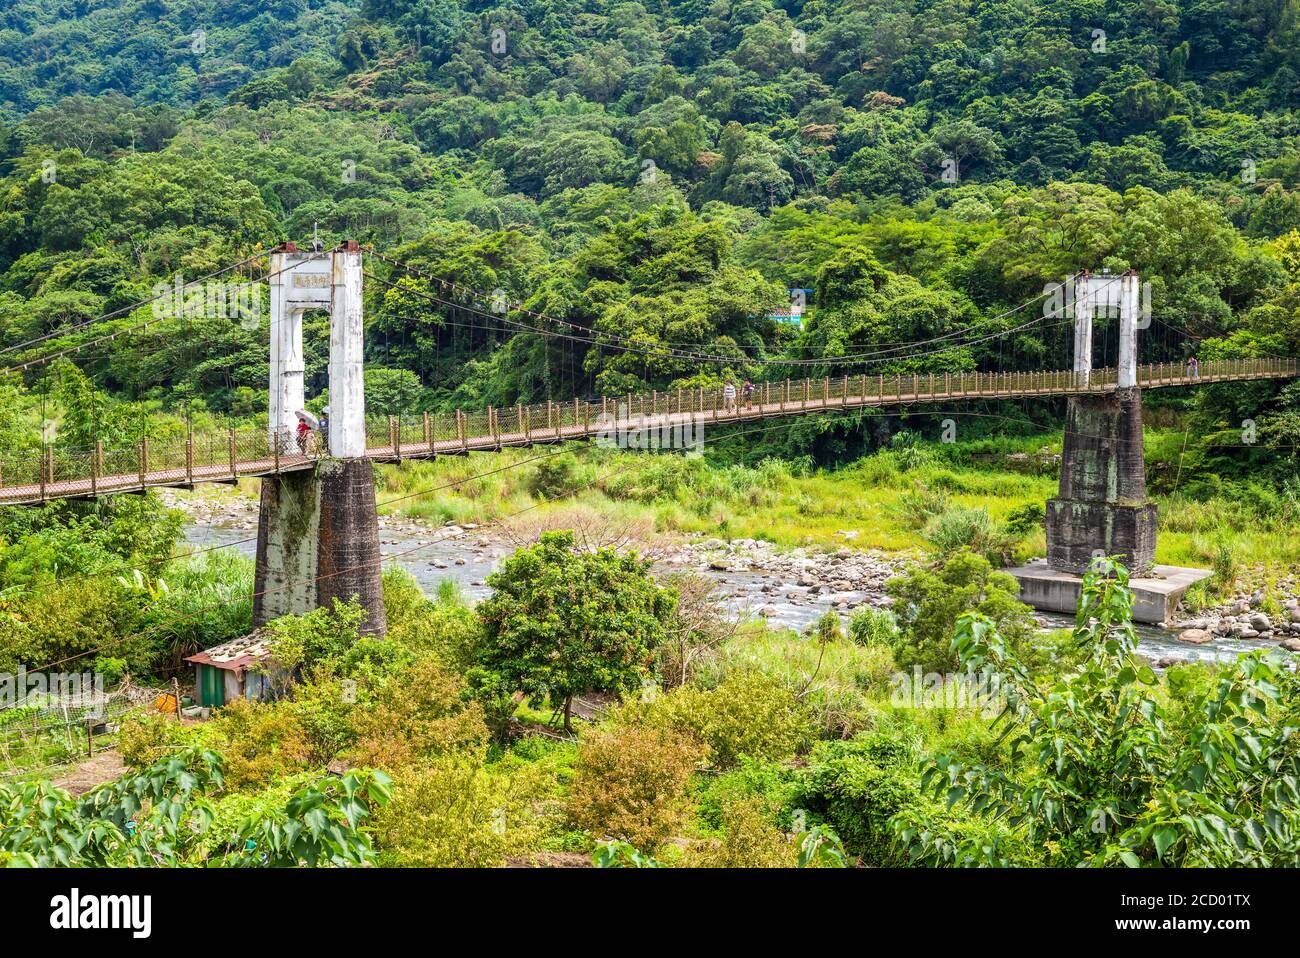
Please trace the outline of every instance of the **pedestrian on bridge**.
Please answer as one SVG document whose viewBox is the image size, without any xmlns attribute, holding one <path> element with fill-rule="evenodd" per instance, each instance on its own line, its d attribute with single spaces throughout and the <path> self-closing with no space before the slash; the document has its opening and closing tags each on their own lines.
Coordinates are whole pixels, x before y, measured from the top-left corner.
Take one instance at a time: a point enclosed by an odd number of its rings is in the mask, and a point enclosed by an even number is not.
<svg viewBox="0 0 1300 958">
<path fill-rule="evenodd" d="M 298 421 L 296 429 L 296 439 L 302 454 L 309 454 L 309 449 L 314 450 L 314 446 L 312 430 L 319 425 L 319 421 L 311 414 L 304 410 L 299 410 L 296 414 Z"/>
<path fill-rule="evenodd" d="M 755 387 L 751 380 L 747 378 L 744 383 L 743 388 L 743 396 L 745 400 L 747 409 L 752 408 L 753 402 L 753 398 Z"/>
<path fill-rule="evenodd" d="M 326 405 L 322 410 L 319 422 L 319 432 L 321 445 L 324 451 L 328 454 L 329 446 L 329 422 L 330 406 Z"/>
<path fill-rule="evenodd" d="M 1190 356 L 1187 361 L 1187 377 L 1194 379 L 1199 379 L 1199 373 L 1198 362 L 1195 356 Z"/>
<path fill-rule="evenodd" d="M 724 407 L 725 412 L 735 412 L 737 392 L 734 382 L 728 380 L 723 389 Z"/>
</svg>

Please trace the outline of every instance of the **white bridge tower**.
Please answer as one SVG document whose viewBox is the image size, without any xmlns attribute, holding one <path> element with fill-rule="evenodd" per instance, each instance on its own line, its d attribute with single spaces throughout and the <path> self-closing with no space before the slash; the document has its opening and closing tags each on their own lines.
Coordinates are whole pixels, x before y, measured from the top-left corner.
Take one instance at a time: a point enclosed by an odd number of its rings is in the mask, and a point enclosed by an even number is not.
<svg viewBox="0 0 1300 958">
<path fill-rule="evenodd" d="M 330 351 L 328 381 L 330 407 L 328 455 L 338 458 L 358 458 L 365 455 L 365 418 L 363 356 L 362 253 L 357 243 L 351 240 L 332 250 L 300 251 L 294 243 L 284 243 L 270 255 L 270 312 L 269 437 L 282 451 L 294 449 L 294 433 L 297 423 L 296 412 L 305 408 L 303 316 L 307 311 L 324 310 L 330 313 Z"/>
<path fill-rule="evenodd" d="M 1121 388 L 1135 387 L 1137 383 L 1137 330 L 1149 326 L 1149 317 L 1143 307 L 1138 274 L 1132 270 L 1120 275 L 1103 274 L 1094 275 L 1085 270 L 1074 277 L 1072 289 L 1074 328 L 1074 355 L 1073 366 L 1075 382 L 1084 386 L 1090 382 L 1092 365 L 1092 338 L 1094 318 L 1099 311 L 1106 315 L 1117 314 L 1119 318 L 1119 345 L 1117 365 L 1117 385 Z"/>
</svg>

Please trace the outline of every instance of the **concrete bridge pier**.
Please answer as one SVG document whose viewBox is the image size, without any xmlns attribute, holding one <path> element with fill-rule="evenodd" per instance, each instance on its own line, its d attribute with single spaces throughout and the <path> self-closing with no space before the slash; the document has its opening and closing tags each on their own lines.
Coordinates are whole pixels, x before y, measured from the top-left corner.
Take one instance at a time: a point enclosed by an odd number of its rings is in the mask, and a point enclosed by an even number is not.
<svg viewBox="0 0 1300 958">
<path fill-rule="evenodd" d="M 375 635 L 386 634 L 386 617 L 382 588 L 373 466 L 368 459 L 322 459 L 314 470 L 265 477 L 262 481 L 252 619 L 255 628 L 283 615 L 304 613 L 331 604 L 333 599 L 356 599 L 368 614 L 362 632 Z"/>
<path fill-rule="evenodd" d="M 1098 310 L 1119 314 L 1119 348 L 1116 389 L 1071 397 L 1068 401 L 1058 496 L 1048 501 L 1046 509 L 1047 557 L 1009 571 L 1019 582 L 1021 600 L 1043 611 L 1074 613 L 1081 595 L 1083 575 L 1096 556 L 1116 557 L 1130 569 L 1135 621 L 1158 624 L 1169 619 L 1190 584 L 1209 575 L 1207 571 L 1155 565 L 1157 509 L 1146 497 L 1141 392 L 1137 385 L 1137 336 L 1140 314 L 1140 285 L 1137 273 L 1091 275 L 1085 271 L 1074 279 L 1075 358 L 1074 374 L 1077 385 L 1092 384 L 1092 323 Z"/>
<path fill-rule="evenodd" d="M 1074 397 L 1068 403 L 1058 496 L 1048 501 L 1046 513 L 1047 557 L 1009 571 L 1019 582 L 1021 600 L 1040 610 L 1073 615 L 1082 592 L 1082 576 L 1096 556 L 1115 556 L 1131 570 L 1130 586 L 1134 595 L 1134 621 L 1158 625 L 1170 621 L 1188 586 L 1210 575 L 1207 570 L 1155 565 L 1157 509 L 1146 497 L 1140 389 L 1124 385 L 1115 391 Z"/>
<path fill-rule="evenodd" d="M 1134 575 L 1140 575 L 1154 565 L 1156 541 L 1156 506 L 1146 500 L 1141 397 L 1139 388 L 1129 387 L 1112 392 L 1071 398 L 1068 403 L 1058 496 L 1047 502 L 1046 520 L 1049 567 L 1081 576 L 1097 554 L 1118 557 Z"/>
</svg>

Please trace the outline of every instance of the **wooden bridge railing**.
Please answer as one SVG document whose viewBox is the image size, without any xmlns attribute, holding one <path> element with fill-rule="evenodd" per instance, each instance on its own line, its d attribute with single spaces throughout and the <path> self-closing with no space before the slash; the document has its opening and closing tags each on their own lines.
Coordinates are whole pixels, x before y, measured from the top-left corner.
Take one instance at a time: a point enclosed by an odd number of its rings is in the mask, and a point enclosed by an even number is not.
<svg viewBox="0 0 1300 958">
<path fill-rule="evenodd" d="M 746 401 L 738 383 L 735 402 L 726 402 L 723 387 L 684 389 L 486 409 L 370 418 L 367 423 L 367 455 L 382 462 L 592 437 L 604 432 L 690 422 L 727 422 L 834 409 L 978 398 L 1014 398 L 1108 392 L 1116 388 L 1116 369 L 1094 369 L 1084 382 L 1070 371 L 988 373 L 951 372 L 879 375 L 861 374 L 756 383 L 752 400 Z M 302 454 L 296 447 L 275 449 L 264 426 L 200 433 L 175 432 L 109 448 L 98 442 L 88 449 L 48 445 L 0 461 L 0 505 L 137 490 L 151 486 L 188 485 L 311 468 L 315 457 Z M 1297 359 L 1266 357 L 1204 362 L 1195 377 L 1181 363 L 1139 366 L 1137 384 L 1146 389 L 1216 382 L 1300 376 Z"/>
</svg>

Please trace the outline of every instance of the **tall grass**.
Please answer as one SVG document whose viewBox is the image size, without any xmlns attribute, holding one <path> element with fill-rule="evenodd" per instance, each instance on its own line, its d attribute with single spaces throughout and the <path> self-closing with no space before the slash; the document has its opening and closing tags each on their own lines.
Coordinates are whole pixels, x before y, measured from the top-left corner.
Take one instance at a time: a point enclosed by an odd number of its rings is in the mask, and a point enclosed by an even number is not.
<svg viewBox="0 0 1300 958">
<path fill-rule="evenodd" d="M 1227 578 L 1227 553 L 1232 554 L 1238 572 L 1244 564 L 1282 569 L 1300 563 L 1300 516 L 1282 500 L 1272 503 L 1256 493 L 1245 500 L 1230 497 L 1235 491 L 1226 486 L 1224 494 L 1201 499 L 1179 494 L 1157 498 L 1159 531 L 1157 561 L 1167 564 L 1198 567 L 1222 565 L 1225 576 L 1219 577 L 1226 589 L 1233 585 Z"/>
<path fill-rule="evenodd" d="M 180 668 L 184 657 L 246 634 L 251 630 L 254 565 L 251 559 L 235 552 L 215 551 L 176 560 L 167 567 L 162 577 L 169 588 L 150 607 L 142 623 L 152 635 L 164 657 L 163 667 Z"/>
<path fill-rule="evenodd" d="M 853 612 L 849 620 L 848 635 L 856 644 L 866 646 L 881 646 L 892 649 L 900 636 L 897 619 L 891 611 L 864 606 Z"/>
<path fill-rule="evenodd" d="M 876 452 L 838 470 L 811 470 L 806 463 L 766 459 L 753 466 L 711 463 L 707 458 L 687 459 L 676 454 L 625 452 L 582 446 L 507 450 L 491 456 L 450 457 L 378 468 L 379 500 L 397 499 L 384 509 L 439 522 L 490 522 L 524 510 L 535 516 L 575 505 L 612 517 L 652 524 L 658 532 L 759 538 L 784 546 L 852 546 L 897 551 L 945 551 L 962 540 L 987 554 L 1009 556 L 996 533 L 1027 506 L 1040 505 L 1057 493 L 1057 478 L 1024 464 L 1024 456 L 1043 462 L 1042 452 L 1060 451 L 1059 434 L 1020 437 L 996 437 L 951 444 L 917 442 Z M 1177 493 L 1155 497 L 1161 518 L 1157 562 L 1205 567 L 1224 543 L 1245 563 L 1282 565 L 1300 562 L 1300 492 L 1224 481 L 1217 495 Z M 1182 434 L 1148 429 L 1147 444 L 1176 459 Z M 1045 554 L 1042 529 L 1033 528 L 1014 552 L 1017 559 Z M 563 456 L 566 464 L 558 470 L 548 457 Z"/>
<path fill-rule="evenodd" d="M 985 557 L 993 565 L 1000 566 L 1009 562 L 1015 553 L 1017 539 L 993 519 L 986 508 L 955 507 L 930 518 L 921 533 L 931 545 L 938 558 L 947 558 L 965 548 Z"/>
<path fill-rule="evenodd" d="M 818 726 L 824 733 L 837 737 L 850 735 L 868 725 L 876 709 L 872 702 L 886 693 L 896 669 L 892 653 L 884 645 L 860 645 L 843 637 L 822 639 L 818 636 L 800 636 L 793 631 L 771 629 L 760 622 L 743 627 L 739 634 L 724 645 L 703 670 L 699 680 L 706 685 L 715 685 L 736 671 L 753 669 L 775 678 L 796 695 L 811 709 Z"/>
</svg>

